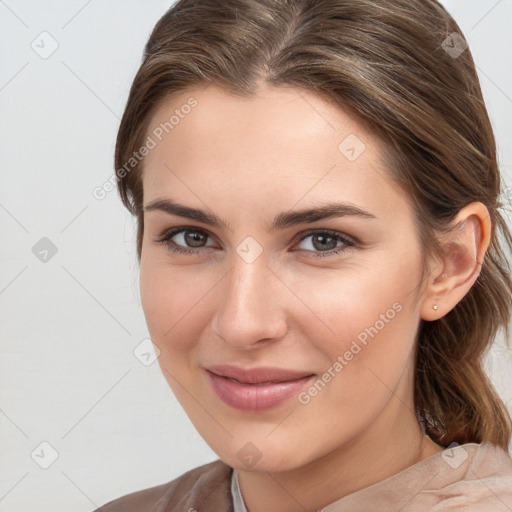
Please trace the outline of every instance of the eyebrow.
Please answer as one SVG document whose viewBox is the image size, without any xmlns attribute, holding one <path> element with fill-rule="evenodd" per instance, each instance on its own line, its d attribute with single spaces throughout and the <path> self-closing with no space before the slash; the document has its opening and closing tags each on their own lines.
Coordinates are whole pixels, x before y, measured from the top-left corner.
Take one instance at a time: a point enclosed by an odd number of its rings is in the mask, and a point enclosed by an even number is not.
<svg viewBox="0 0 512 512">
<path fill-rule="evenodd" d="M 338 217 L 351 216 L 376 219 L 376 216 L 354 205 L 343 203 L 328 203 L 318 207 L 292 211 L 282 212 L 276 216 L 268 229 L 269 232 L 294 226 L 306 223 L 312 223 L 320 220 Z M 190 219 L 217 228 L 226 228 L 230 230 L 229 223 L 212 213 L 199 209 L 190 207 L 174 202 L 169 199 L 158 198 L 150 202 L 144 206 L 144 211 L 162 211 L 166 213 Z"/>
</svg>

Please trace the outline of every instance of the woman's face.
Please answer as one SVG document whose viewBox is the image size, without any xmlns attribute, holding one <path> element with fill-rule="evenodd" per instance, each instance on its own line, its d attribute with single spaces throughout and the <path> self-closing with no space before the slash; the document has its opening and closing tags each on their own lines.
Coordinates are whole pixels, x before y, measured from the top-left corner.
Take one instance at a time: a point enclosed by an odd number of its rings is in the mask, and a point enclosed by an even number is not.
<svg viewBox="0 0 512 512">
<path fill-rule="evenodd" d="M 143 177 L 145 214 L 140 274 L 141 299 L 151 338 L 160 351 L 159 363 L 167 381 L 200 434 L 223 460 L 235 467 L 269 471 L 294 469 L 357 443 L 383 441 L 399 421 L 415 419 L 412 395 L 415 340 L 424 292 L 418 291 L 421 280 L 421 252 L 412 209 L 405 194 L 391 181 L 380 159 L 382 144 L 342 110 L 310 92 L 286 87 L 261 89 L 256 96 L 245 98 L 231 96 L 214 86 L 186 90 L 162 103 L 151 120 Z"/>
</svg>

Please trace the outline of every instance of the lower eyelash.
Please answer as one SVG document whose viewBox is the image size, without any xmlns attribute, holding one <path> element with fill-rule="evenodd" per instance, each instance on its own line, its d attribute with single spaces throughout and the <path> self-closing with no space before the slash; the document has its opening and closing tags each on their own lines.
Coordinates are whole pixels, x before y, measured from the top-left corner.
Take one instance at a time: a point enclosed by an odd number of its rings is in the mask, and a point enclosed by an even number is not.
<svg viewBox="0 0 512 512">
<path fill-rule="evenodd" d="M 169 245 L 168 243 L 168 248 L 172 251 L 183 254 L 197 254 L 200 252 L 202 252 L 202 248 L 193 249 L 180 246 L 176 245 Z"/>
<path fill-rule="evenodd" d="M 324 231 L 311 231 L 300 239 L 300 242 L 313 235 L 327 235 L 335 239 L 335 240 L 343 242 L 343 246 L 327 251 L 305 251 L 314 254 L 310 257 L 324 257 L 337 254 L 355 246 L 356 244 L 353 240 L 336 232 Z M 174 236 L 184 231 L 194 231 L 209 235 L 203 231 L 188 229 L 190 228 L 181 228 L 165 234 L 164 236 L 156 240 L 157 243 L 163 243 L 167 248 L 173 252 L 181 254 L 191 254 L 196 255 L 202 252 L 204 248 L 196 248 L 196 249 L 180 246 L 171 241 Z"/>
</svg>

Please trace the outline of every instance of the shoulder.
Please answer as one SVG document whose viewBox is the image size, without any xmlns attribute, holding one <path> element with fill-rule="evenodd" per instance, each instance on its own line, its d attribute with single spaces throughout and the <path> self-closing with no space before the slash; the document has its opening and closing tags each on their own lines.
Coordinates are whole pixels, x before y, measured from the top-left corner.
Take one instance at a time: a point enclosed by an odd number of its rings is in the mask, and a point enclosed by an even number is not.
<svg viewBox="0 0 512 512">
<path fill-rule="evenodd" d="M 512 459 L 510 453 L 503 448 L 488 442 L 477 445 L 477 447 L 472 454 L 471 464 L 465 476 L 466 480 L 472 480 L 484 483 L 486 488 L 495 496 L 502 496 L 507 500 L 507 506 L 512 507 Z"/>
<path fill-rule="evenodd" d="M 222 512 L 232 512 L 232 506 L 230 485 L 232 468 L 219 459 L 215 461 L 195 468 L 167 483 L 134 492 L 110 501 L 93 512 L 171 512 L 177 511 L 184 512 L 205 512 L 209 511 Z"/>
<path fill-rule="evenodd" d="M 446 449 L 439 455 L 439 473 L 440 481 L 437 486 L 425 492 L 425 497 L 430 494 L 430 499 L 434 499 L 436 505 L 444 510 L 461 510 L 468 512 L 485 510 L 489 512 L 512 509 L 512 460 L 509 453 L 502 448 L 486 441 L 480 444 L 470 443 Z"/>
</svg>

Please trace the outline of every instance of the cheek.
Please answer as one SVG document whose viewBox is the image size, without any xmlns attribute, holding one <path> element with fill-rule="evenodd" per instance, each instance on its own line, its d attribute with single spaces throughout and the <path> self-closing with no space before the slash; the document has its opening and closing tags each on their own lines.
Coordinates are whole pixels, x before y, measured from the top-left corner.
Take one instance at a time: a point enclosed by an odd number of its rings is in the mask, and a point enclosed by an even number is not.
<svg viewBox="0 0 512 512">
<path fill-rule="evenodd" d="M 153 261 L 148 265 L 141 260 L 140 275 L 140 290 L 142 305 L 152 342 L 159 348 L 158 362 L 163 375 L 169 386 L 184 409 L 191 415 L 189 391 L 184 391 L 194 389 L 194 351 L 200 336 L 202 326 L 198 319 L 201 314 L 201 299 L 206 293 L 199 285 L 194 278 L 181 268 L 177 269 L 170 267 L 167 263 L 157 264 Z"/>
<path fill-rule="evenodd" d="M 307 299 L 307 306 L 315 315 L 309 314 L 307 325 L 304 321 L 303 327 L 308 338 L 324 356 L 324 360 L 332 364 L 342 355 L 344 365 L 358 366 L 367 365 L 371 367 L 380 364 L 384 367 L 404 364 L 414 344 L 416 330 L 419 323 L 419 311 L 414 289 L 414 285 L 420 277 L 416 260 L 412 257 L 408 264 L 403 261 L 387 266 L 387 271 L 383 271 L 386 265 L 380 263 L 379 268 L 369 266 L 366 272 L 341 273 L 321 285 L 308 287 L 307 293 L 302 292 Z M 302 286 L 312 285 L 308 282 L 303 282 Z"/>
<path fill-rule="evenodd" d="M 363 291 L 330 304 L 329 325 L 335 334 L 320 335 L 327 330 L 310 328 L 307 337 L 316 354 L 322 354 L 317 370 L 319 377 L 325 384 L 315 383 L 299 397 L 300 404 L 307 404 L 304 413 L 308 419 L 321 415 L 330 415 L 332 423 L 345 421 L 348 417 L 352 423 L 347 429 L 361 429 L 363 424 L 370 424 L 394 393 L 398 393 L 398 387 L 402 378 L 407 379 L 406 369 L 412 367 L 415 342 L 415 334 L 418 323 L 418 313 L 406 292 L 401 294 L 396 291 L 380 294 L 380 299 L 367 300 Z M 329 427 L 325 427 L 325 436 L 330 435 Z M 372 294 L 379 291 L 373 288 Z"/>
<path fill-rule="evenodd" d="M 202 316 L 201 311 L 204 298 L 208 290 L 208 282 L 203 277 L 180 268 L 175 269 L 165 264 L 146 263 L 141 260 L 140 277 L 140 291 L 142 305 L 147 325 L 153 341 L 158 345 L 161 351 L 176 350 L 185 350 L 197 336 L 196 329 L 200 326 L 197 318 Z"/>
</svg>

